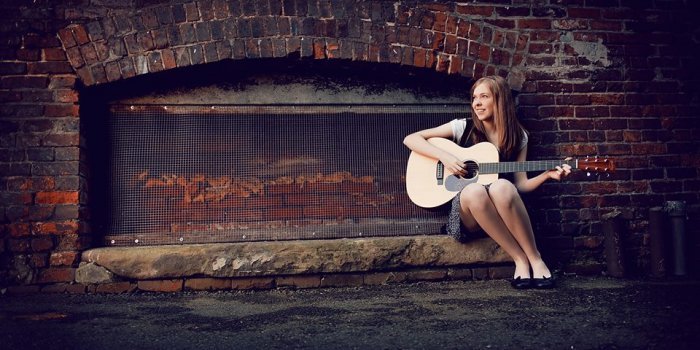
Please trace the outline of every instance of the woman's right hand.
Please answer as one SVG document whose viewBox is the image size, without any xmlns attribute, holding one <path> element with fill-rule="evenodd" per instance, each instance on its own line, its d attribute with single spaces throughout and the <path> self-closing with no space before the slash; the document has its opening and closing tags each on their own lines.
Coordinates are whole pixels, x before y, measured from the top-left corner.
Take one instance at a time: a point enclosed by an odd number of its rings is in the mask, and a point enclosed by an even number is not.
<svg viewBox="0 0 700 350">
<path fill-rule="evenodd" d="M 446 170 L 449 172 L 459 176 L 465 176 L 467 173 L 464 167 L 464 163 L 460 159 L 453 155 L 449 154 L 444 156 L 439 159 L 443 164 Z"/>
</svg>

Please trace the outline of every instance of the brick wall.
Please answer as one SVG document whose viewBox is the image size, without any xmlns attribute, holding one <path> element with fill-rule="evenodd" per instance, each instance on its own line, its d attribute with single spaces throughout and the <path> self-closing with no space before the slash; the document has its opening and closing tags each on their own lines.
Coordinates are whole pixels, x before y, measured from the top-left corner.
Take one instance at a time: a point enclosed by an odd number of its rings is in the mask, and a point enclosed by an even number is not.
<svg viewBox="0 0 700 350">
<path fill-rule="evenodd" d="M 0 3 L 0 235 L 0 285 L 72 282 L 81 251 L 94 245 L 87 210 L 89 172 L 81 127 L 80 90 L 140 75 L 215 61 L 264 58 L 372 61 L 421 67 L 437 72 L 477 78 L 490 73 L 506 76 L 518 94 L 519 114 L 532 135 L 531 155 L 540 158 L 605 154 L 617 159 L 618 173 L 600 182 L 577 175 L 561 184 L 548 184 L 526 200 L 531 202 L 533 221 L 546 254 L 555 258 L 566 271 L 599 272 L 603 269 L 601 215 L 621 211 L 629 226 L 625 241 L 633 268 L 643 273 L 648 261 L 647 208 L 678 199 L 697 205 L 700 186 L 698 170 L 698 56 L 699 28 L 689 1 L 577 0 L 498 0 L 489 2 L 367 1 L 332 0 L 238 1 L 18 1 Z"/>
</svg>

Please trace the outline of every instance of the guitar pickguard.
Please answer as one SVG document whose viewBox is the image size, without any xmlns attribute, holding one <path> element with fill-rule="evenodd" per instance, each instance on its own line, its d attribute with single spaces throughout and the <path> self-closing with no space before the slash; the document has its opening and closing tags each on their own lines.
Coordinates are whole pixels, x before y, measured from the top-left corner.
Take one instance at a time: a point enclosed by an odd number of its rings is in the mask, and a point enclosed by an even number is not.
<svg viewBox="0 0 700 350">
<path fill-rule="evenodd" d="M 464 178 L 453 175 L 449 175 L 444 182 L 444 188 L 449 191 L 456 193 L 460 191 L 469 184 L 477 182 L 477 177 L 468 178 Z"/>
</svg>

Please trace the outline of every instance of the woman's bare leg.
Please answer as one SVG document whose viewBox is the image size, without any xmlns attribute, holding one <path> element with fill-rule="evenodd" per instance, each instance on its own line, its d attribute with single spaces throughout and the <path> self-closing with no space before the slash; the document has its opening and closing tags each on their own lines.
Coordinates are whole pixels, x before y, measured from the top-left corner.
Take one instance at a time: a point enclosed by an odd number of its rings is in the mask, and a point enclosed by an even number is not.
<svg viewBox="0 0 700 350">
<path fill-rule="evenodd" d="M 529 259 L 527 255 L 520 246 L 500 216 L 486 189 L 482 185 L 476 184 L 470 184 L 462 190 L 460 197 L 460 216 L 464 225 L 467 229 L 474 230 L 480 226 L 489 236 L 511 256 L 515 263 L 515 270 L 514 277 L 530 278 L 530 268 Z"/>
<path fill-rule="evenodd" d="M 493 183 L 490 188 L 489 194 L 496 209 L 499 215 L 525 254 L 533 271 L 533 278 L 551 277 L 551 273 L 547 266 L 542 259 L 539 251 L 537 247 L 530 219 L 525 206 L 517 190 L 513 184 L 506 180 L 500 179 Z"/>
</svg>

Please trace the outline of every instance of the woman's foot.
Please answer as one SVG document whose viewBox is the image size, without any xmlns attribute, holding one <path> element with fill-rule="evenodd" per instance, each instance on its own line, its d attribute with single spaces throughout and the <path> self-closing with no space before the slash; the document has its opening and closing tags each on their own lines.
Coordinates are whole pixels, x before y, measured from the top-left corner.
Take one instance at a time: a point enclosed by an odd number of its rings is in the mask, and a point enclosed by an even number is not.
<svg viewBox="0 0 700 350">
<path fill-rule="evenodd" d="M 531 283 L 533 288 L 540 289 L 550 289 L 555 287 L 555 283 L 551 273 L 544 261 L 541 260 L 533 263 L 532 262 L 533 276 Z"/>
<path fill-rule="evenodd" d="M 555 282 L 553 277 L 549 277 L 547 278 L 532 278 L 531 285 L 533 288 L 538 289 L 550 289 L 555 287 Z"/>
<path fill-rule="evenodd" d="M 526 260 L 522 260 L 524 261 L 515 261 L 515 269 L 513 278 L 515 279 L 518 278 L 527 279 L 531 278 L 530 269 L 530 265 L 528 261 Z"/>
<path fill-rule="evenodd" d="M 531 287 L 531 283 L 532 279 L 530 273 L 530 266 L 527 261 L 523 261 L 519 262 L 515 261 L 515 270 L 513 279 L 511 281 L 511 286 L 516 289 L 526 289 Z"/>
<path fill-rule="evenodd" d="M 514 289 L 527 289 L 531 287 L 532 287 L 532 278 L 528 278 L 516 277 L 510 281 L 511 285 Z"/>
<path fill-rule="evenodd" d="M 540 261 L 533 262 L 531 263 L 532 271 L 532 277 L 540 279 L 545 278 L 551 278 L 552 276 L 551 272 L 550 271 L 544 261 L 540 260 Z"/>
</svg>

